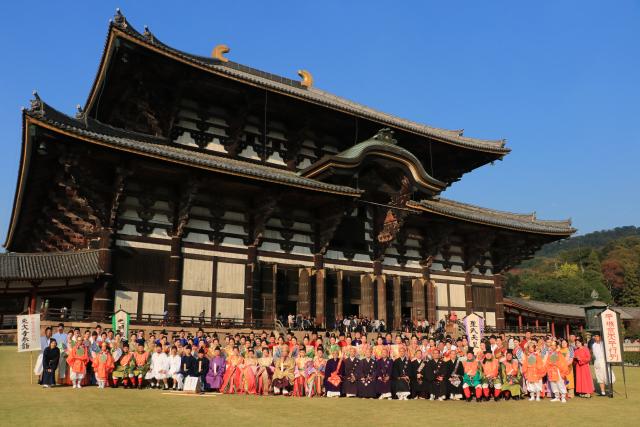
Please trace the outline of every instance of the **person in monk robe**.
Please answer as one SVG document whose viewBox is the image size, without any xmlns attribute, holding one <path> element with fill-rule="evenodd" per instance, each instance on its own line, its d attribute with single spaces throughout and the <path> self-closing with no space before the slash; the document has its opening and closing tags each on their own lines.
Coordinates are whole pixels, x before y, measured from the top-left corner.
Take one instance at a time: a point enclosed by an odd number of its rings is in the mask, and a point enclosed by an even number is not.
<svg viewBox="0 0 640 427">
<path fill-rule="evenodd" d="M 427 399 L 430 391 L 430 386 L 427 380 L 427 361 L 423 357 L 422 350 L 418 349 L 414 351 L 414 360 L 411 361 L 409 365 L 409 371 L 411 394 L 412 398 L 417 399 Z"/>
<path fill-rule="evenodd" d="M 364 349 L 364 358 L 360 360 L 356 368 L 357 388 L 357 396 L 361 398 L 376 398 L 376 387 L 375 374 L 376 362 L 372 356 L 373 351 L 370 345 Z"/>
<path fill-rule="evenodd" d="M 60 350 L 57 346 L 56 338 L 50 338 L 49 346 L 44 349 L 43 354 L 43 363 L 42 386 L 45 388 L 53 387 L 55 384 L 55 372 L 58 367 L 59 362 L 60 358 Z"/>
<path fill-rule="evenodd" d="M 464 370 L 462 364 L 463 358 L 458 356 L 457 351 L 451 350 L 445 353 L 443 358 L 447 364 L 448 370 L 447 393 L 450 400 L 461 400 L 463 395 L 462 384 L 462 378 L 464 374 Z"/>
<path fill-rule="evenodd" d="M 281 354 L 278 360 L 274 361 L 275 367 L 273 375 L 273 381 L 274 395 L 289 395 L 293 385 L 295 369 L 294 359 L 289 356 L 289 350 L 287 346 L 283 346 L 281 349 Z"/>
<path fill-rule="evenodd" d="M 199 377 L 201 382 L 202 390 L 208 391 L 208 386 L 206 382 L 206 376 L 209 370 L 209 360 L 205 357 L 206 351 L 202 346 L 198 351 L 197 355 L 196 364 L 196 369 L 195 376 Z"/>
<path fill-rule="evenodd" d="M 210 390 L 217 392 L 220 390 L 223 380 L 225 370 L 226 366 L 224 358 L 221 356 L 221 352 L 220 347 L 215 347 L 213 351 L 213 356 L 210 361 L 209 366 L 209 371 L 206 376 L 206 382 Z"/>
<path fill-rule="evenodd" d="M 577 396 L 589 398 L 595 392 L 592 375 L 591 376 L 590 365 L 591 355 L 588 348 L 583 343 L 582 338 L 578 337 L 575 342 L 576 348 L 574 355 L 575 375 L 575 392 Z"/>
<path fill-rule="evenodd" d="M 347 397 L 357 397 L 357 380 L 356 371 L 359 361 L 356 355 L 357 353 L 357 348 L 352 346 L 349 350 L 349 354 L 347 358 L 345 358 L 343 363 L 344 367 L 344 375 L 342 385 L 342 393 Z"/>
<path fill-rule="evenodd" d="M 432 352 L 432 359 L 427 362 L 426 376 L 426 380 L 430 388 L 429 392 L 431 396 L 430 399 L 442 401 L 446 399 L 447 393 L 447 387 L 449 376 L 449 368 L 448 363 L 441 358 L 441 354 L 439 349 L 434 349 Z"/>
<path fill-rule="evenodd" d="M 509 400 L 513 397 L 514 400 L 519 400 L 522 392 L 521 386 L 522 374 L 518 360 L 513 358 L 513 350 L 508 350 L 506 354 L 505 359 L 502 363 L 500 370 L 502 386 L 502 394 L 505 400 Z"/>
<path fill-rule="evenodd" d="M 385 348 L 381 350 L 381 357 L 376 361 L 375 376 L 375 388 L 379 399 L 392 399 L 391 388 L 391 377 L 393 361 L 389 357 L 389 350 Z"/>
<path fill-rule="evenodd" d="M 410 393 L 409 361 L 406 355 L 406 349 L 403 345 L 398 347 L 398 358 L 394 360 L 392 370 L 392 386 L 398 400 L 408 400 Z"/>
<path fill-rule="evenodd" d="M 87 371 L 87 364 L 89 360 L 89 351 L 87 345 L 85 345 L 83 340 L 78 340 L 72 348 L 67 359 L 70 369 L 70 378 L 73 383 L 73 388 L 82 388 L 81 383 L 83 380 Z"/>
<path fill-rule="evenodd" d="M 326 395 L 328 397 L 340 397 L 341 393 L 341 383 L 343 382 L 344 368 L 343 359 L 339 357 L 339 351 L 335 348 L 331 354 L 332 358 L 328 360 L 325 366 L 325 376 L 324 383 Z"/>
</svg>

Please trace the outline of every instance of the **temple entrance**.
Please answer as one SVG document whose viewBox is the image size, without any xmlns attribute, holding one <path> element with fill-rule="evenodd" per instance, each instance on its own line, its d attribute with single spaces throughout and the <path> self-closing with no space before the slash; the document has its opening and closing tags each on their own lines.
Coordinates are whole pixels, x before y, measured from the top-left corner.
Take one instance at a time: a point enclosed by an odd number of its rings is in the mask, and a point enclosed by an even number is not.
<svg viewBox="0 0 640 427">
<path fill-rule="evenodd" d="M 345 310 L 345 316 L 359 316 L 360 314 L 360 305 L 358 304 L 345 304 L 344 308 Z"/>
<path fill-rule="evenodd" d="M 297 315 L 298 274 L 298 269 L 278 266 L 276 277 L 276 313 L 278 318 L 285 323 L 288 315 L 290 314 Z"/>
</svg>

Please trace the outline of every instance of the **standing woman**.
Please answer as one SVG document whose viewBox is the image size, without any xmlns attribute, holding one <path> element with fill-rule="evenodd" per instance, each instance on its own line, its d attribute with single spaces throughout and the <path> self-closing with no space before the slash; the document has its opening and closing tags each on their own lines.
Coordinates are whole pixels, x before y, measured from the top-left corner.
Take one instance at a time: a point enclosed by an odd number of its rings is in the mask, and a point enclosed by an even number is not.
<svg viewBox="0 0 640 427">
<path fill-rule="evenodd" d="M 574 354 L 575 374 L 575 393 L 579 396 L 589 398 L 595 391 L 589 363 L 591 359 L 591 355 L 589 349 L 584 346 L 581 336 L 576 339 L 576 349 Z"/>
<path fill-rule="evenodd" d="M 60 351 L 57 347 L 57 343 L 55 339 L 51 337 L 48 347 L 44 349 L 42 362 L 43 364 L 42 385 L 45 389 L 55 385 L 55 372 L 59 362 L 60 358 Z"/>
<path fill-rule="evenodd" d="M 566 377 L 567 382 L 566 386 L 569 398 L 574 397 L 574 392 L 575 386 L 574 375 L 572 366 L 574 357 L 574 350 L 568 346 L 568 340 L 562 339 L 561 342 L 559 352 L 564 357 L 569 368 L 567 378 Z"/>
<path fill-rule="evenodd" d="M 220 390 L 221 393 L 226 394 L 236 394 L 240 388 L 240 382 L 241 374 L 239 366 L 243 363 L 243 358 L 240 356 L 239 347 L 234 347 L 230 356 L 226 360 L 226 366 L 222 384 Z"/>
</svg>

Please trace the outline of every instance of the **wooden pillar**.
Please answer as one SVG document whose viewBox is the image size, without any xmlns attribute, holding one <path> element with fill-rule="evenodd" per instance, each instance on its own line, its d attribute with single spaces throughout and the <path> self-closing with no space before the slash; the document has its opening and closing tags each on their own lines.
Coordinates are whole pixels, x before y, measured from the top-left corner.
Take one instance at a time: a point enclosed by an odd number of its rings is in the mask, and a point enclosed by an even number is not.
<svg viewBox="0 0 640 427">
<path fill-rule="evenodd" d="M 33 282 L 32 283 L 32 287 L 30 291 L 29 306 L 29 313 L 32 314 L 36 313 L 37 290 L 39 283 Z"/>
<path fill-rule="evenodd" d="M 179 302 L 181 290 L 182 257 L 181 248 L 181 238 L 175 235 L 171 240 L 171 246 L 168 285 L 166 291 L 166 304 L 169 322 L 178 322 L 180 314 L 179 307 Z"/>
<path fill-rule="evenodd" d="M 93 315 L 100 313 L 103 315 L 114 308 L 113 303 L 114 292 L 111 285 L 113 280 L 112 267 L 112 253 L 111 249 L 112 239 L 112 231 L 105 228 L 100 232 L 98 261 L 103 273 L 95 281 L 93 290 L 91 311 Z"/>
<path fill-rule="evenodd" d="M 253 305 L 253 274 L 257 264 L 257 246 L 251 244 L 248 248 L 248 252 L 247 261 L 245 269 L 245 281 L 244 304 L 244 322 L 251 322 L 254 320 Z"/>
<path fill-rule="evenodd" d="M 584 330 L 584 328 L 582 324 L 580 324 L 579 329 L 579 330 L 581 334 Z"/>
<path fill-rule="evenodd" d="M 430 272 L 429 268 L 423 268 L 422 274 L 425 281 L 426 303 L 426 317 L 429 323 L 433 325 L 437 322 L 436 315 L 436 305 L 435 284 L 430 278 Z"/>
<path fill-rule="evenodd" d="M 361 304 L 360 311 L 361 315 L 366 317 L 369 319 L 373 319 L 373 296 L 372 281 L 371 274 L 363 274 L 360 276 L 361 294 Z"/>
<path fill-rule="evenodd" d="M 309 316 L 310 312 L 310 284 L 309 280 L 310 274 L 309 268 L 299 268 L 298 298 L 297 309 L 299 315 L 305 316 Z"/>
<path fill-rule="evenodd" d="M 272 276 L 272 310 L 274 321 L 278 318 L 277 307 L 277 273 L 278 265 L 274 263 L 273 265 Z"/>
<path fill-rule="evenodd" d="M 471 274 L 470 272 L 465 272 L 465 307 L 467 315 L 473 312 L 473 294 Z"/>
<path fill-rule="evenodd" d="M 316 254 L 314 257 L 314 267 L 316 270 L 316 311 L 315 316 L 316 320 L 316 324 L 320 325 L 321 327 L 325 325 L 325 305 L 326 293 L 325 284 L 326 274 L 323 263 L 323 258 L 322 254 Z"/>
<path fill-rule="evenodd" d="M 570 326 L 568 322 L 567 322 L 565 326 L 565 339 L 569 340 L 568 339 L 570 334 Z"/>
<path fill-rule="evenodd" d="M 535 321 L 535 325 L 537 331 L 539 328 L 539 321 L 536 317 Z"/>
<path fill-rule="evenodd" d="M 518 331 L 521 332 L 523 328 L 523 321 L 522 316 L 520 313 L 518 316 Z"/>
<path fill-rule="evenodd" d="M 494 281 L 496 304 L 496 310 L 495 314 L 496 318 L 496 327 L 498 330 L 502 330 L 505 328 L 504 307 L 503 297 L 504 285 L 505 280 L 503 274 L 494 275 Z"/>
<path fill-rule="evenodd" d="M 393 297 L 394 311 L 393 327 L 396 329 L 400 329 L 402 324 L 401 297 L 401 279 L 398 275 L 393 278 Z"/>
<path fill-rule="evenodd" d="M 424 290 L 424 285 L 425 281 L 421 278 L 417 278 L 412 280 L 412 314 L 413 320 L 423 320 L 425 315 Z"/>
<path fill-rule="evenodd" d="M 375 318 L 379 320 L 384 320 L 387 325 L 387 311 L 386 288 L 386 276 L 382 273 L 383 271 L 382 263 L 377 259 L 373 264 L 374 273 L 376 286 L 377 298 L 377 313 L 375 313 Z"/>
<path fill-rule="evenodd" d="M 343 293 L 343 272 L 338 269 L 336 276 L 337 276 L 336 285 L 336 316 L 341 319 L 343 318 L 344 309 L 343 305 L 344 301 Z"/>
<path fill-rule="evenodd" d="M 555 321 L 552 320 L 551 323 L 551 335 L 555 337 Z"/>
</svg>

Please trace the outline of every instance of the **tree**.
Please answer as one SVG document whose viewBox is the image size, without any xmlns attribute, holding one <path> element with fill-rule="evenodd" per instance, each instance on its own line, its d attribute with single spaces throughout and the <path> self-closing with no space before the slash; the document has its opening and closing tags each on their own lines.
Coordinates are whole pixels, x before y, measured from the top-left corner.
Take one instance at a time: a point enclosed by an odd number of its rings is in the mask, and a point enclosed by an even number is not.
<svg viewBox="0 0 640 427">
<path fill-rule="evenodd" d="M 640 268 L 636 270 L 627 270 L 625 273 L 625 285 L 622 294 L 621 302 L 623 306 L 640 306 Z"/>
</svg>

